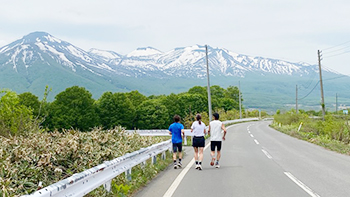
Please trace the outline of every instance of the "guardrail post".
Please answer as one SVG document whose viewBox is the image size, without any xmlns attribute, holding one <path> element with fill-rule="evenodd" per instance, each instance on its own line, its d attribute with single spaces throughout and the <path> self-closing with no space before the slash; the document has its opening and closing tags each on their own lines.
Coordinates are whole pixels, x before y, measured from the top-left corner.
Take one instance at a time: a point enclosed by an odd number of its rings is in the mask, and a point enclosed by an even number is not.
<svg viewBox="0 0 350 197">
<path fill-rule="evenodd" d="M 131 181 L 132 177 L 131 176 L 131 168 L 125 171 L 126 180 L 127 179 L 129 181 Z"/>
<path fill-rule="evenodd" d="M 111 192 L 111 186 L 112 180 L 110 180 L 106 182 L 103 184 L 104 189 L 108 192 Z"/>
<path fill-rule="evenodd" d="M 184 136 L 184 144 L 186 147 L 187 143 L 187 136 Z"/>
<path fill-rule="evenodd" d="M 153 157 L 152 155 L 152 162 L 153 166 L 155 163 L 156 165 L 157 155 L 154 155 Z"/>
<path fill-rule="evenodd" d="M 165 150 L 162 154 L 162 160 L 166 160 L 166 153 Z"/>
</svg>

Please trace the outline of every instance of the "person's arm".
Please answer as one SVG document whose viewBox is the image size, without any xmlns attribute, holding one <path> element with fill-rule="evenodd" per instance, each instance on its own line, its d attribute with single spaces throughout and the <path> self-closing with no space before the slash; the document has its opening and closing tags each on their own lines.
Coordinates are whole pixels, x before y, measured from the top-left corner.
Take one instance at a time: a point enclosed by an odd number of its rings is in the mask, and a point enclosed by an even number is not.
<svg viewBox="0 0 350 197">
<path fill-rule="evenodd" d="M 210 135 L 210 130 L 211 128 L 209 123 L 208 132 L 209 137 Z"/>
<path fill-rule="evenodd" d="M 224 124 L 222 122 L 222 127 L 220 128 L 224 131 L 223 140 L 225 140 L 226 133 L 227 131 Z"/>
<path fill-rule="evenodd" d="M 169 129 L 169 134 L 172 135 L 172 133 Z"/>
<path fill-rule="evenodd" d="M 184 129 L 181 129 L 182 136 L 183 140 L 185 136 Z"/>
</svg>

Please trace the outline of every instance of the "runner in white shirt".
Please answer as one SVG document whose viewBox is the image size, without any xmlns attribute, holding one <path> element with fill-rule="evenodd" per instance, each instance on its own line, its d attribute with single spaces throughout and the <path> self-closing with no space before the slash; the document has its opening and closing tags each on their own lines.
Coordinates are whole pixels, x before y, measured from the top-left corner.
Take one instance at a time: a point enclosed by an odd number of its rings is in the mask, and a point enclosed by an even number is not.
<svg viewBox="0 0 350 197">
<path fill-rule="evenodd" d="M 218 112 L 213 114 L 214 120 L 210 122 L 208 132 L 209 136 L 210 134 L 211 146 L 211 157 L 212 157 L 210 165 L 213 166 L 215 161 L 215 146 L 217 149 L 217 154 L 215 166 L 217 168 L 219 168 L 219 161 L 221 156 L 221 152 L 222 140 L 225 140 L 226 133 L 226 129 L 224 125 L 220 120 L 219 122 L 219 116 Z"/>
<path fill-rule="evenodd" d="M 196 164 L 196 166 L 195 168 L 199 170 L 202 170 L 202 166 L 201 165 L 203 158 L 203 151 L 205 144 L 205 140 L 204 136 L 206 133 L 206 126 L 201 120 L 201 115 L 197 113 L 196 118 L 197 121 L 193 122 L 192 126 L 191 127 L 191 131 L 194 134 L 193 141 L 192 145 L 194 149 L 194 156 Z"/>
</svg>

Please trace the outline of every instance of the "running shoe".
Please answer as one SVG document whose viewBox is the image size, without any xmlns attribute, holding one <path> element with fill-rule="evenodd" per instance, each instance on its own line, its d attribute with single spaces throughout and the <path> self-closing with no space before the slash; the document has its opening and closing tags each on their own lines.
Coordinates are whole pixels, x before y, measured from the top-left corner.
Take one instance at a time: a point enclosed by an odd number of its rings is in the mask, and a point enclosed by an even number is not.
<svg viewBox="0 0 350 197">
<path fill-rule="evenodd" d="M 197 164 L 196 163 L 195 169 L 199 169 L 199 165 Z"/>
<path fill-rule="evenodd" d="M 216 168 L 220 168 L 220 166 L 218 162 L 217 162 L 215 166 Z"/>
<path fill-rule="evenodd" d="M 177 162 L 179 163 L 177 164 L 180 169 L 182 167 L 182 163 L 181 162 Z"/>
<path fill-rule="evenodd" d="M 178 166 L 177 163 L 174 163 L 174 169 L 177 169 Z"/>
<path fill-rule="evenodd" d="M 200 165 L 198 165 L 198 170 L 202 170 L 202 166 Z"/>
</svg>

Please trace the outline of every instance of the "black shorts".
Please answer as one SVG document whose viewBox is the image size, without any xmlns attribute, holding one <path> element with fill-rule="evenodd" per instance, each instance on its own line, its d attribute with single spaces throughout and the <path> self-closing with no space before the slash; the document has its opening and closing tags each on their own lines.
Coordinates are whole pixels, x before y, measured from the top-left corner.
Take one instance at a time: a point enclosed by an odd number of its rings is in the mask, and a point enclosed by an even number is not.
<svg viewBox="0 0 350 197">
<path fill-rule="evenodd" d="M 195 135 L 193 138 L 193 142 L 192 146 L 195 147 L 204 147 L 205 145 L 205 140 L 204 136 L 196 137 Z"/>
<path fill-rule="evenodd" d="M 211 141 L 211 151 L 215 151 L 215 147 L 217 147 L 217 151 L 220 151 L 221 150 L 222 142 L 223 141 Z"/>
<path fill-rule="evenodd" d="M 173 151 L 174 153 L 178 152 L 182 152 L 182 143 L 173 143 Z"/>
</svg>

